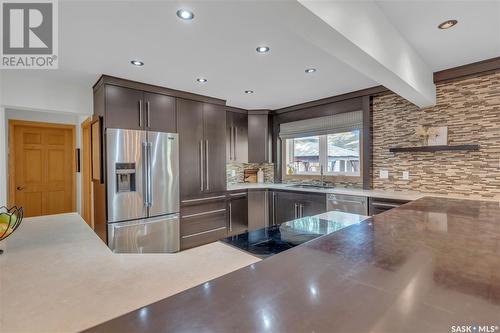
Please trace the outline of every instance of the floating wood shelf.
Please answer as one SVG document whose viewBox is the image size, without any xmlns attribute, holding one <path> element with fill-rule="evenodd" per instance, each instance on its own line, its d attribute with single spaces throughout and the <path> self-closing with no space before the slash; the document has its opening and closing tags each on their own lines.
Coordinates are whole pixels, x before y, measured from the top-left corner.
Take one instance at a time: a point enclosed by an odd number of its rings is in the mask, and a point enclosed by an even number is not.
<svg viewBox="0 0 500 333">
<path fill-rule="evenodd" d="M 468 144 L 466 145 L 450 145 L 428 146 L 403 147 L 394 147 L 389 149 L 389 151 L 394 153 L 399 152 L 425 152 L 448 151 L 452 151 L 459 150 L 472 151 L 479 150 L 480 145 L 476 144 Z"/>
</svg>

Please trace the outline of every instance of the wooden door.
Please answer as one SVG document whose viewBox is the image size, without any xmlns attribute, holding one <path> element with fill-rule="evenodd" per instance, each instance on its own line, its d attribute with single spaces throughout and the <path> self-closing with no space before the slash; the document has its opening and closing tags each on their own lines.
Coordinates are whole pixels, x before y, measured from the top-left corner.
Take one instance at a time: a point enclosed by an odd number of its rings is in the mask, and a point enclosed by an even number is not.
<svg viewBox="0 0 500 333">
<path fill-rule="evenodd" d="M 10 187 L 9 196 L 10 205 L 20 206 L 24 208 L 25 217 L 75 212 L 75 181 L 74 130 L 74 126 L 10 121 L 9 126 L 10 135 L 9 140 L 9 183 Z"/>
<path fill-rule="evenodd" d="M 110 85 L 106 85 L 105 90 L 106 97 L 105 100 L 106 101 L 105 112 L 106 128 L 116 128 L 125 129 L 140 130 L 145 128 L 145 107 L 143 101 L 143 91 L 138 90 Z"/>
<path fill-rule="evenodd" d="M 202 103 L 189 100 L 177 99 L 177 126 L 179 133 L 179 170 L 180 190 L 181 200 L 196 198 L 201 196 L 204 188 L 204 179 L 202 178 L 203 162 L 203 146 L 203 105 Z"/>
<path fill-rule="evenodd" d="M 222 106 L 204 103 L 203 106 L 205 162 L 205 192 L 220 192 L 226 190 L 226 112 Z"/>
<path fill-rule="evenodd" d="M 173 133 L 177 133 L 176 118 L 176 107 L 175 98 L 170 96 L 153 93 L 144 93 L 144 101 L 146 104 L 146 128 L 151 131 L 160 132 Z"/>
<path fill-rule="evenodd" d="M 92 208 L 92 179 L 91 175 L 92 167 L 91 163 L 92 159 L 91 154 L 92 150 L 91 137 L 91 126 L 92 120 L 89 118 L 81 124 L 81 216 L 87 223 L 87 224 L 93 228 L 92 215 L 93 217 Z"/>
</svg>

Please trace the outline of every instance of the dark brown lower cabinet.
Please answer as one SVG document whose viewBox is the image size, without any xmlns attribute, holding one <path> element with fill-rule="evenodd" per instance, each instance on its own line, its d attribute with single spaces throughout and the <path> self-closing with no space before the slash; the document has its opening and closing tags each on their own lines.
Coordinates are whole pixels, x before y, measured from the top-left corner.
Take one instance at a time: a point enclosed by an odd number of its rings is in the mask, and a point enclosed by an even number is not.
<svg viewBox="0 0 500 333">
<path fill-rule="evenodd" d="M 312 216 L 326 212 L 326 194 L 301 193 L 285 191 L 272 191 L 271 194 L 270 204 L 271 210 L 270 214 L 271 218 L 271 224 L 279 224 L 303 217 Z"/>
<path fill-rule="evenodd" d="M 370 216 L 379 214 L 392 209 L 395 208 L 399 207 L 399 206 L 407 203 L 411 201 L 403 200 L 388 199 L 382 198 L 369 198 L 369 214 Z"/>
<path fill-rule="evenodd" d="M 227 206 L 225 194 L 219 196 L 188 201 L 181 206 L 181 248 L 182 250 L 213 242 L 218 240 L 227 236 Z"/>
<path fill-rule="evenodd" d="M 248 231 L 248 204 L 247 191 L 241 192 L 229 193 L 227 205 L 228 205 L 228 236 L 235 235 Z"/>
</svg>

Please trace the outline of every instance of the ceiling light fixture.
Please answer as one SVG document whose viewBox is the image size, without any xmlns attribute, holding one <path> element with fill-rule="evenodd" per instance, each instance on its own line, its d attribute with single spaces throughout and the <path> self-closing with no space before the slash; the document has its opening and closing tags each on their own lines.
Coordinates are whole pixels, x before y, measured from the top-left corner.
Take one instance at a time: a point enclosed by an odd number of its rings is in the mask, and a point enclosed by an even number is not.
<svg viewBox="0 0 500 333">
<path fill-rule="evenodd" d="M 144 62 L 139 60 L 131 60 L 131 64 L 135 66 L 143 66 L 144 64 Z"/>
<path fill-rule="evenodd" d="M 448 29 L 456 25 L 458 22 L 457 20 L 451 19 L 453 20 L 448 20 L 438 25 L 438 28 L 443 30 Z"/>
<path fill-rule="evenodd" d="M 197 78 L 196 81 L 200 83 L 204 83 L 208 81 L 207 79 L 203 78 Z"/>
<path fill-rule="evenodd" d="M 260 46 L 256 48 L 256 51 L 261 54 L 262 54 L 266 53 L 270 51 L 270 48 L 267 46 Z"/>
<path fill-rule="evenodd" d="M 314 68 L 309 68 L 305 70 L 305 73 L 312 73 L 316 72 L 316 69 Z"/>
<path fill-rule="evenodd" d="M 179 9 L 176 13 L 179 18 L 183 20 L 192 20 L 194 17 L 194 13 L 188 10 L 184 9 Z"/>
<path fill-rule="evenodd" d="M 252 94 L 255 92 L 252 90 L 245 90 L 245 94 Z"/>
</svg>

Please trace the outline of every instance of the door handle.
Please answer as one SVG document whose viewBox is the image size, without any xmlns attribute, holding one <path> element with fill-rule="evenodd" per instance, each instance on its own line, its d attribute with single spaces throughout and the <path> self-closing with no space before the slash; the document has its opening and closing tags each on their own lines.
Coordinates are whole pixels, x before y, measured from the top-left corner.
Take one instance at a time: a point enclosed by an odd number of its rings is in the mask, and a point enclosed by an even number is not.
<svg viewBox="0 0 500 333">
<path fill-rule="evenodd" d="M 26 188 L 22 186 L 18 186 L 16 189 L 20 191 L 25 189 Z"/>
<path fill-rule="evenodd" d="M 206 184 L 206 190 L 209 191 L 209 167 L 208 158 L 209 144 L 208 140 L 205 140 L 205 166 Z"/>
<path fill-rule="evenodd" d="M 149 129 L 150 125 L 150 103 L 148 100 L 146 103 L 146 114 L 147 120 L 146 125 Z"/>
<path fill-rule="evenodd" d="M 300 204 L 299 207 L 299 217 L 302 218 L 304 217 L 303 214 L 304 205 L 302 204 Z"/>
<path fill-rule="evenodd" d="M 200 154 L 200 190 L 203 191 L 204 191 L 204 161 L 203 163 L 204 158 L 203 149 L 203 140 L 200 140 L 199 144 Z"/>
<path fill-rule="evenodd" d="M 297 219 L 298 217 L 298 204 L 296 203 L 294 203 L 294 219 Z"/>
<path fill-rule="evenodd" d="M 147 178 L 148 184 L 148 207 L 152 207 L 153 202 L 152 191 L 152 183 L 151 172 L 152 164 L 151 160 L 152 156 L 152 144 L 153 143 L 149 142 L 147 144 L 148 156 L 148 180 Z"/>
<path fill-rule="evenodd" d="M 142 127 L 142 117 L 143 119 L 142 110 L 142 100 L 140 100 L 138 101 L 139 105 L 139 127 L 143 128 Z"/>
<path fill-rule="evenodd" d="M 143 151 L 142 161 L 143 167 L 143 182 L 142 180 L 143 186 L 143 202 L 145 206 L 148 206 L 148 173 L 147 152 L 147 143 L 143 141 L 142 145 Z"/>
</svg>

